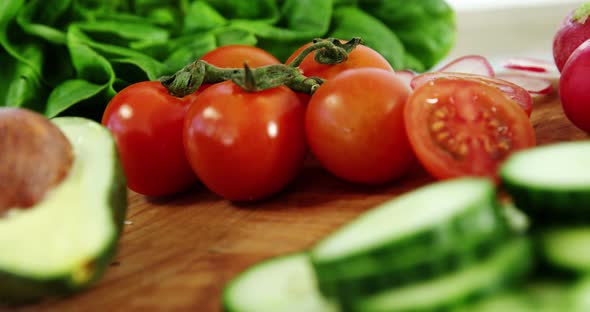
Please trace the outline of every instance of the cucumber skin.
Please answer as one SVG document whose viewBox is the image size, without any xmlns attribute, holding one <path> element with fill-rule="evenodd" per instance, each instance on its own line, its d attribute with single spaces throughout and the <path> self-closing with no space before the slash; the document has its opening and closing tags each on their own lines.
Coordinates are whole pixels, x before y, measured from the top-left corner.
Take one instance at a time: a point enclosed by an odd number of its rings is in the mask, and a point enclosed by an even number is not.
<svg viewBox="0 0 590 312">
<path fill-rule="evenodd" d="M 386 289 L 424 281 L 448 273 L 468 267 L 487 257 L 493 253 L 498 246 L 505 242 L 508 237 L 498 232 L 497 239 L 459 251 L 458 250 L 450 251 L 446 254 L 440 257 L 435 257 L 422 261 L 418 261 L 411 269 L 401 268 L 366 276 L 346 279 L 337 278 L 329 279 L 326 277 L 318 278 L 318 286 L 323 295 L 329 298 L 333 297 L 340 301 L 349 301 L 359 297 L 370 295 Z"/>
<path fill-rule="evenodd" d="M 586 190 L 571 190 L 544 188 L 537 186 L 529 186 L 512 181 L 506 174 L 501 172 L 502 183 L 506 191 L 510 194 L 516 207 L 522 210 L 530 216 L 532 221 L 530 225 L 534 228 L 544 225 L 566 224 L 581 224 L 590 222 L 590 189 Z"/>
<path fill-rule="evenodd" d="M 478 300 L 500 293 L 505 290 L 522 284 L 528 277 L 532 270 L 534 264 L 532 260 L 532 244 L 528 237 L 517 238 L 522 242 L 515 242 L 523 245 L 522 253 L 518 259 L 505 267 L 498 279 L 491 281 L 485 281 L 486 285 L 456 300 L 452 300 L 444 302 L 437 306 L 433 306 L 426 308 L 417 308 L 405 310 L 387 310 L 388 312 L 430 312 L 455 311 L 459 308 Z M 385 312 L 386 310 L 377 310 L 370 309 L 358 304 L 354 305 L 346 303 L 342 308 L 343 312 Z"/>
<path fill-rule="evenodd" d="M 88 288 L 98 281 L 103 275 L 110 264 L 112 259 L 116 253 L 118 242 L 123 230 L 127 209 L 127 193 L 126 178 L 113 140 L 112 142 L 115 153 L 114 158 L 114 168 L 111 188 L 109 192 L 111 213 L 113 218 L 113 223 L 116 227 L 116 234 L 109 244 L 105 249 L 98 254 L 93 263 L 95 270 L 92 278 L 82 284 L 77 284 L 73 282 L 70 275 L 58 276 L 47 279 L 37 279 L 0 270 L 0 309 L 3 305 L 18 305 L 32 303 L 51 297 L 59 297 L 68 296 Z M 66 118 L 78 118 L 76 117 L 63 117 Z"/>
<path fill-rule="evenodd" d="M 465 267 L 480 259 L 481 253 L 485 254 L 485 250 L 493 249 L 510 236 L 512 231 L 500 209 L 502 209 L 496 200 L 495 190 L 491 187 L 487 197 L 480 202 L 488 203 L 489 207 L 476 206 L 468 208 L 454 219 L 447 223 L 435 228 L 407 238 L 403 241 L 396 241 L 387 245 L 337 260 L 323 262 L 318 260 L 311 251 L 311 262 L 317 277 L 320 290 L 324 296 L 350 299 L 355 297 L 362 296 L 406 283 L 419 281 L 434 277 L 444 273 Z M 492 228 L 483 230 L 478 222 L 469 222 L 470 220 L 479 219 L 482 215 L 494 221 Z M 394 270 L 390 269 L 398 259 L 414 259 L 402 269 Z M 466 238 L 478 237 L 471 246 L 462 250 L 455 245 L 456 242 L 465 242 Z M 415 259 L 427 259 L 421 263 L 416 263 Z M 444 258 L 441 265 L 440 258 Z"/>
</svg>

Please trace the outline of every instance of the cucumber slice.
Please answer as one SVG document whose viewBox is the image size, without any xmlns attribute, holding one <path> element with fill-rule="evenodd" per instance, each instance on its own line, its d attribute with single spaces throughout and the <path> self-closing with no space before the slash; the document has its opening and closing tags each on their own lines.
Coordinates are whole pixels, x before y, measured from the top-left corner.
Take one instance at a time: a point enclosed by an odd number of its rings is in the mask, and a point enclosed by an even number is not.
<svg viewBox="0 0 590 312">
<path fill-rule="evenodd" d="M 575 284 L 572 290 L 570 300 L 571 298 L 571 308 L 566 311 L 575 312 L 585 312 L 590 311 L 590 276 L 586 276 L 579 281 Z"/>
<path fill-rule="evenodd" d="M 233 279 L 224 290 L 223 297 L 223 306 L 225 311 L 234 312 L 299 312 L 303 311 L 314 312 L 338 312 L 337 306 L 325 300 L 317 290 L 315 277 L 309 261 L 308 255 L 304 253 L 296 253 L 267 260 L 253 266 Z"/>
<path fill-rule="evenodd" d="M 590 273 L 590 226 L 576 226 L 565 228 L 554 228 L 539 234 L 540 250 L 541 255 L 547 263 L 553 266 L 570 271 L 582 273 Z"/>
<path fill-rule="evenodd" d="M 451 273 L 429 281 L 392 289 L 360 300 L 355 304 L 353 310 L 366 312 L 417 311 L 430 311 L 459 306 L 480 295 L 500 290 L 510 284 L 523 278 L 530 268 L 531 250 L 528 240 L 524 237 L 513 240 L 500 248 L 493 255 L 481 263 L 460 271 Z"/>
<path fill-rule="evenodd" d="M 535 218 L 534 223 L 553 223 L 562 221 L 581 222 L 590 220 L 590 142 L 569 142 L 543 146 L 515 153 L 504 164 L 500 170 L 500 176 L 507 190 L 513 198 L 516 206 L 532 214 Z"/>
<path fill-rule="evenodd" d="M 494 185 L 490 180 L 475 178 L 463 178 L 428 185 L 413 192 L 402 195 L 371 210 L 318 243 L 311 251 L 311 259 L 323 293 L 328 296 L 341 292 L 345 296 L 362 295 L 401 284 L 428 278 L 466 266 L 481 258 L 481 254 L 495 246 L 505 239 L 507 228 L 505 219 L 501 216 L 496 202 Z"/>
<path fill-rule="evenodd" d="M 401 286 L 408 284 L 427 280 L 450 272 L 459 270 L 474 264 L 492 254 L 495 249 L 505 238 L 500 233 L 497 240 L 491 240 L 477 246 L 471 246 L 474 242 L 466 242 L 461 249 L 453 250 L 433 256 L 427 256 L 418 253 L 410 257 L 401 260 L 407 260 L 399 263 L 393 260 L 390 267 L 371 266 L 367 264 L 367 275 L 359 276 L 360 269 L 343 272 L 339 275 L 328 275 L 324 273 L 318 277 L 320 290 L 325 297 L 335 298 L 343 302 L 348 302 L 358 297 L 373 294 L 389 288 Z M 330 268 L 322 268 L 320 272 L 327 272 Z M 414 262 L 406 261 L 413 258 Z"/>
<path fill-rule="evenodd" d="M 569 304 L 568 298 L 569 288 L 562 283 L 554 281 L 538 281 L 536 280 L 531 282 L 522 289 L 512 289 L 499 294 L 483 298 L 471 304 L 459 308 L 456 312 L 496 312 L 500 311 L 513 312 L 551 312 L 570 311 L 564 308 Z"/>
</svg>

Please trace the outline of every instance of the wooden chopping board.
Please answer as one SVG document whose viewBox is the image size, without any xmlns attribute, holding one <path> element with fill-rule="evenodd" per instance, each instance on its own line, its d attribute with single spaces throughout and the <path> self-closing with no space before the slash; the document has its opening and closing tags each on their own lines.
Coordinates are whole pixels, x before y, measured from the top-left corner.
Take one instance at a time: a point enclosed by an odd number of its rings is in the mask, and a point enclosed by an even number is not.
<svg viewBox="0 0 590 312">
<path fill-rule="evenodd" d="M 113 311 L 221 311 L 220 301 L 222 290 L 226 282 L 250 265 L 271 256 L 303 250 L 339 226 L 351 220 L 364 211 L 396 195 L 433 181 L 419 166 L 404 179 L 378 187 L 368 187 L 349 184 L 331 176 L 316 165 L 310 162 L 287 190 L 267 201 L 249 205 L 236 205 L 221 199 L 201 186 L 197 186 L 185 194 L 163 199 L 150 199 L 130 192 L 127 222 L 117 255 L 101 281 L 86 292 L 67 298 L 52 300 L 33 305 L 9 309 L 0 307 L 0 311 Z M 588 135 L 576 129 L 564 116 L 556 96 L 537 102 L 532 118 L 539 144 L 571 140 L 588 139 Z"/>
</svg>

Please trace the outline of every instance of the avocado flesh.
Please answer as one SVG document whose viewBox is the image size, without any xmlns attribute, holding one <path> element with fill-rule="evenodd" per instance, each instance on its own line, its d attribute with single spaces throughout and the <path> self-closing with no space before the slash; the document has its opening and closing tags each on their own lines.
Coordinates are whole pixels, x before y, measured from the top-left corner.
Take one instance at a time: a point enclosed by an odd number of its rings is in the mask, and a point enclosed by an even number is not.
<svg viewBox="0 0 590 312">
<path fill-rule="evenodd" d="M 108 130 L 93 121 L 81 118 L 64 117 L 52 120 L 61 129 L 72 144 L 75 156 L 73 165 L 67 177 L 32 208 L 12 210 L 9 216 L 0 219 L 0 302 L 29 300 L 68 293 L 85 287 L 99 278 L 113 256 L 116 244 L 120 235 L 126 208 L 126 187 L 114 142 Z"/>
</svg>

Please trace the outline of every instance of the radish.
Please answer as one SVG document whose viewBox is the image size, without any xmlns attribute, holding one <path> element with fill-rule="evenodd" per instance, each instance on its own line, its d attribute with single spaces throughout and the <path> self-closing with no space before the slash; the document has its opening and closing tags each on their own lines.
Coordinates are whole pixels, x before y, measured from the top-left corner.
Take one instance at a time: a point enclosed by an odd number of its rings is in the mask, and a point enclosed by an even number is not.
<svg viewBox="0 0 590 312">
<path fill-rule="evenodd" d="M 410 70 L 400 70 L 395 72 L 398 77 L 409 87 L 411 87 L 411 83 L 412 79 L 416 76 L 416 73 Z"/>
<path fill-rule="evenodd" d="M 526 58 L 523 57 L 519 58 L 512 58 L 505 61 L 501 66 L 510 70 L 527 72 L 536 73 L 550 73 L 556 71 L 556 67 L 554 63 L 544 60 L 532 58 Z"/>
<path fill-rule="evenodd" d="M 554 89 L 551 81 L 542 78 L 536 77 L 521 73 L 497 73 L 496 78 L 508 81 L 520 86 L 532 94 L 546 95 L 552 93 Z"/>
<path fill-rule="evenodd" d="M 559 92 L 563 109 L 566 115 L 575 126 L 587 132 L 590 132 L 590 88 L 588 83 L 590 80 L 590 38 L 581 44 L 578 48 L 576 48 L 562 69 Z"/>
<path fill-rule="evenodd" d="M 566 17 L 562 22 L 557 32 L 554 37 L 553 44 L 553 54 L 555 62 L 559 71 L 563 71 L 565 64 L 573 51 L 586 40 L 590 38 L 590 24 L 587 20 L 590 13 L 590 2 L 582 5 L 576 10 L 568 15 Z"/>
<path fill-rule="evenodd" d="M 467 55 L 456 59 L 452 61 L 438 70 L 438 71 L 443 72 L 466 73 L 469 74 L 474 74 L 492 77 L 494 76 L 494 71 L 491 64 L 485 57 L 478 55 Z"/>
</svg>

